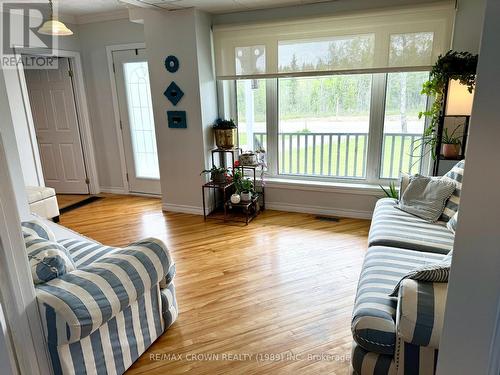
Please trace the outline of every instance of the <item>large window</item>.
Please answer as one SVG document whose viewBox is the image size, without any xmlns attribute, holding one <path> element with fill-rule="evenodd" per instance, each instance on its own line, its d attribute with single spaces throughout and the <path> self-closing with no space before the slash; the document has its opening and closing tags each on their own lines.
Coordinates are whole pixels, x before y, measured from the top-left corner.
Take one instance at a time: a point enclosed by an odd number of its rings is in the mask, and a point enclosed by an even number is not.
<svg viewBox="0 0 500 375">
<path fill-rule="evenodd" d="M 419 119 L 417 114 L 426 108 L 426 97 L 420 94 L 423 84 L 429 77 L 429 72 L 402 72 L 398 73 L 388 73 L 387 78 L 383 138 L 383 146 L 381 158 L 380 178 L 397 178 L 401 172 L 410 173 L 416 173 L 420 171 L 421 167 L 422 143 L 421 139 L 425 125 L 424 118 Z"/>
<path fill-rule="evenodd" d="M 422 168 L 422 144 L 421 139 L 425 126 L 424 118 L 418 119 L 418 113 L 426 109 L 427 98 L 421 94 L 422 86 L 430 74 L 426 71 L 367 74 L 342 74 L 323 76 L 238 80 L 233 83 L 238 126 L 239 146 L 244 150 L 264 149 L 269 152 L 268 159 L 275 162 L 270 167 L 269 173 L 280 176 L 331 179 L 347 179 L 377 183 L 383 180 L 398 178 L 401 172 L 418 173 Z"/>
<path fill-rule="evenodd" d="M 238 135 L 239 147 L 244 151 L 264 150 L 268 149 L 266 144 L 267 138 L 266 115 L 266 80 L 260 79 L 256 80 L 240 80 L 236 82 L 237 90 L 237 105 Z"/>
<path fill-rule="evenodd" d="M 215 25 L 213 30 L 215 70 L 219 83 L 220 115 L 236 119 L 238 123 L 240 147 L 246 150 L 266 149 L 268 172 L 271 176 L 323 180 L 346 180 L 374 184 L 386 184 L 388 179 L 395 179 L 403 172 L 425 172 L 425 164 L 422 158 L 422 137 L 426 120 L 418 118 L 418 113 L 426 110 L 427 98 L 421 94 L 422 87 L 436 58 L 448 49 L 451 39 L 455 10 L 452 2 L 409 7 L 367 11 L 285 21 L 273 21 L 245 24 Z"/>
<path fill-rule="evenodd" d="M 278 170 L 279 174 L 365 178 L 369 126 L 372 75 L 338 75 L 323 77 L 295 78 L 280 78 L 278 87 L 279 95 Z"/>
</svg>

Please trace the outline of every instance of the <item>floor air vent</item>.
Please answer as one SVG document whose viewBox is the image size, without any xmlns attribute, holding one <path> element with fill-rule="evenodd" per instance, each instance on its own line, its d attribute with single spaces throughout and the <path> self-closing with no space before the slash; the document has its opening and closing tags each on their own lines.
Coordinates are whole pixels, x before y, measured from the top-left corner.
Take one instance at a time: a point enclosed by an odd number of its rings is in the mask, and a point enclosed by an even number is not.
<svg viewBox="0 0 500 375">
<path fill-rule="evenodd" d="M 319 220 L 323 221 L 338 222 L 340 221 L 340 218 L 336 217 L 326 216 L 316 216 L 316 219 Z"/>
</svg>

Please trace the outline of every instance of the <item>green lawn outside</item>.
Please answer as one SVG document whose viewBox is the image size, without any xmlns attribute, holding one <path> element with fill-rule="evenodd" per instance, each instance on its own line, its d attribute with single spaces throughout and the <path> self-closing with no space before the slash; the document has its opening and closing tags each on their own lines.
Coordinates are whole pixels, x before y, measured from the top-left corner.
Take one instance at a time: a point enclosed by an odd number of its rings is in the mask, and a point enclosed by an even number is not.
<svg viewBox="0 0 500 375">
<path fill-rule="evenodd" d="M 297 147 L 297 135 L 289 135 L 279 136 L 279 173 L 284 174 L 317 175 L 324 176 L 360 178 L 365 177 L 365 158 L 367 143 L 367 135 L 361 134 L 357 138 L 353 135 L 339 137 L 333 135 L 331 147 L 331 165 L 329 165 L 330 148 L 329 137 L 324 136 L 323 143 L 323 154 L 321 159 L 321 137 L 316 135 L 316 146 L 313 145 L 314 134 L 308 134 L 307 159 L 307 165 L 306 160 L 305 134 L 301 136 L 300 148 Z M 401 172 L 418 173 L 421 164 L 418 158 L 411 158 L 412 148 L 411 136 L 391 136 L 386 138 L 383 147 L 381 178 L 398 178 Z M 240 144 L 246 144 L 246 133 L 240 132 Z M 262 139 L 265 146 L 267 135 L 257 135 L 258 139 Z M 291 153 L 290 150 L 290 138 L 292 138 Z M 391 155 L 393 159 L 391 168 Z M 284 150 L 283 147 L 283 140 L 284 136 Z M 394 144 L 391 138 L 394 137 Z M 413 164 L 412 168 L 409 163 Z M 346 164 L 347 155 L 348 159 Z"/>
</svg>

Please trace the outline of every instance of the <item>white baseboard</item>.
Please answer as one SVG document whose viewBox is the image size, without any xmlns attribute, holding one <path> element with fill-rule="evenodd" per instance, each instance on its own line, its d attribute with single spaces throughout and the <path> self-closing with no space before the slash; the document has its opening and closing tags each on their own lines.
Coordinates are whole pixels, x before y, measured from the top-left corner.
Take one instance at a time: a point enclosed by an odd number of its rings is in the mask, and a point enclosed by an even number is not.
<svg viewBox="0 0 500 375">
<path fill-rule="evenodd" d="M 146 197 L 157 198 L 161 198 L 161 195 L 144 193 L 132 192 L 127 191 L 123 188 L 107 187 L 101 187 L 99 192 L 106 193 L 114 194 L 127 195 L 132 195 Z"/>
<path fill-rule="evenodd" d="M 167 211 L 180 213 L 184 213 L 198 215 L 203 215 L 203 208 L 201 207 L 196 206 L 182 205 L 170 204 L 166 203 L 168 204 L 163 204 L 162 207 L 163 211 Z"/>
<path fill-rule="evenodd" d="M 128 190 L 127 192 L 123 187 L 108 187 L 102 186 L 100 187 L 100 191 L 101 193 L 120 194 L 124 195 L 128 194 Z"/>
<path fill-rule="evenodd" d="M 371 219 L 372 217 L 373 211 L 366 211 L 345 209 L 327 208 L 319 206 L 303 205 L 291 204 L 287 203 L 271 202 L 266 202 L 266 208 L 272 210 L 273 210 L 304 213 L 320 215 L 325 215 L 330 216 L 351 218 L 366 219 Z"/>
</svg>

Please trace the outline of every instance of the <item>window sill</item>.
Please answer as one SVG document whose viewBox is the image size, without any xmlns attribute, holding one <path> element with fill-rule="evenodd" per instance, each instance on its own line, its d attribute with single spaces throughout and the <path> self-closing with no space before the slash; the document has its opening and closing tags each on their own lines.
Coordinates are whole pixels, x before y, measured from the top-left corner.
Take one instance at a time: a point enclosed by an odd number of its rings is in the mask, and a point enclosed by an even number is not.
<svg viewBox="0 0 500 375">
<path fill-rule="evenodd" d="M 269 188 L 283 189 L 307 191 L 324 192 L 357 195 L 369 195 L 378 197 L 382 197 L 384 194 L 379 185 L 377 184 L 358 183 L 348 182 L 339 182 L 313 181 L 307 180 L 272 177 L 267 177 L 265 180 L 265 186 Z"/>
</svg>

